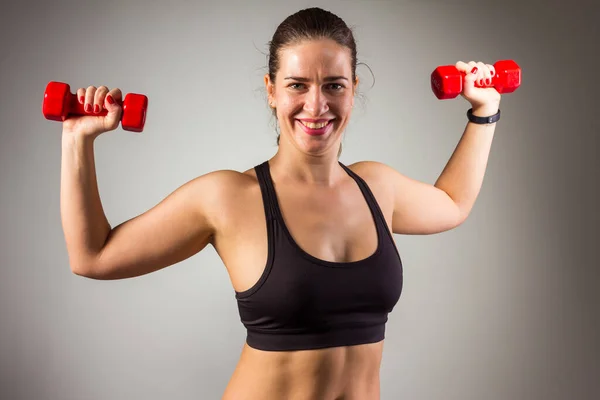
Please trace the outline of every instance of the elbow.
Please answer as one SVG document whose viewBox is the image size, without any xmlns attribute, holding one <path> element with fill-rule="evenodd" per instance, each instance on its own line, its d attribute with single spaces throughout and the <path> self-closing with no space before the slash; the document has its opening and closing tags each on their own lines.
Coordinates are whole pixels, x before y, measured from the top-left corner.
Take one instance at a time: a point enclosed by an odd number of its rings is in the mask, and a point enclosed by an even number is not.
<svg viewBox="0 0 600 400">
<path fill-rule="evenodd" d="M 99 279 L 97 271 L 97 263 L 91 258 L 87 258 L 84 260 L 80 260 L 70 259 L 69 263 L 71 271 L 74 275 L 80 276 L 86 278 Z"/>
<path fill-rule="evenodd" d="M 87 278 L 92 278 L 92 273 L 93 269 L 85 264 L 80 264 L 70 263 L 70 268 L 72 273 L 75 275 Z"/>
<path fill-rule="evenodd" d="M 443 208 L 446 221 L 450 225 L 449 229 L 453 229 L 463 224 L 467 219 L 473 206 L 473 202 L 461 201 L 451 196 L 450 193 L 444 191 L 446 195 L 446 204 L 447 206 Z"/>
<path fill-rule="evenodd" d="M 454 226 L 455 228 L 461 226 L 467 219 L 469 215 L 469 212 L 466 212 L 459 209 L 455 218 Z"/>
<path fill-rule="evenodd" d="M 472 203 L 462 203 L 455 200 L 451 198 L 454 204 L 454 218 L 453 216 L 454 223 L 454 227 L 457 227 L 463 224 L 467 219 L 472 209 L 473 205 Z"/>
<path fill-rule="evenodd" d="M 107 280 L 112 279 L 104 275 L 102 275 L 98 273 L 94 269 L 90 268 L 71 268 L 72 273 L 75 275 L 86 278 L 96 280 Z"/>
<path fill-rule="evenodd" d="M 469 212 L 459 210 L 459 211 L 456 218 L 456 225 L 457 227 L 463 224 L 467 219 L 469 215 Z"/>
<path fill-rule="evenodd" d="M 111 267 L 99 262 L 99 260 L 95 259 L 96 260 L 79 263 L 71 263 L 71 270 L 73 274 L 86 278 L 96 280 L 110 280 L 121 279 L 128 276 L 119 275 L 119 269 L 113 266 Z"/>
</svg>

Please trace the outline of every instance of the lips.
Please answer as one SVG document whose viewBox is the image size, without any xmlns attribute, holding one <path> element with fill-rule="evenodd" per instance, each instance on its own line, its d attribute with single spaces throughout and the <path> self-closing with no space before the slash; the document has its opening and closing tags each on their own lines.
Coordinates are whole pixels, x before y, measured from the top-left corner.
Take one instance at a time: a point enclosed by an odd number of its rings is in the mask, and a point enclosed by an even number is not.
<svg viewBox="0 0 600 400">
<path fill-rule="evenodd" d="M 314 119 L 301 119 L 303 120 L 296 119 L 299 125 L 304 132 L 312 136 L 316 136 L 326 134 L 333 125 L 333 119 L 329 120 L 323 119 L 318 120 Z"/>
<path fill-rule="evenodd" d="M 330 121 L 326 120 L 316 120 L 312 121 L 306 120 L 299 120 L 300 122 L 309 128 L 314 129 L 319 129 L 325 126 Z"/>
</svg>

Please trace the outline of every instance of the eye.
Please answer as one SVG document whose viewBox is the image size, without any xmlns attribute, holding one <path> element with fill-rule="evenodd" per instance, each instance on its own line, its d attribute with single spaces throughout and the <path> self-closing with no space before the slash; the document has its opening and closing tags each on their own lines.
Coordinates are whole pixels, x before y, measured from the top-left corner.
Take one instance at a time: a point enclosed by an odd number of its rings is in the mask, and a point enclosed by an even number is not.
<svg viewBox="0 0 600 400">
<path fill-rule="evenodd" d="M 294 89 L 299 90 L 304 88 L 304 84 L 300 83 L 291 83 L 288 87 L 292 89 Z"/>
<path fill-rule="evenodd" d="M 336 83 L 331 83 L 333 84 L 329 84 L 329 88 L 335 91 L 339 91 L 345 88 L 342 84 Z"/>
</svg>

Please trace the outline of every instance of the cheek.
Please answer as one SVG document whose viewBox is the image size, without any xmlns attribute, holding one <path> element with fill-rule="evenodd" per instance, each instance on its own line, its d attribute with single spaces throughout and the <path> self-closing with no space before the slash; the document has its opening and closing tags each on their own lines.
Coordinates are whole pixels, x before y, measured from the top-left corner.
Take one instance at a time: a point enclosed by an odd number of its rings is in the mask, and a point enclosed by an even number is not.
<svg viewBox="0 0 600 400">
<path fill-rule="evenodd" d="M 302 96 L 281 96 L 277 98 L 277 104 L 278 114 L 283 117 L 297 114 L 302 112 L 304 105 L 304 101 Z M 349 115 L 352 111 L 354 99 L 351 97 L 344 97 L 336 98 L 334 97 L 328 101 L 328 105 L 331 112 L 337 115 L 342 116 Z"/>
<path fill-rule="evenodd" d="M 279 99 L 277 105 L 278 103 L 278 108 L 282 115 L 288 115 L 298 113 L 302 111 L 303 105 L 299 98 L 289 97 L 284 97 L 286 98 Z"/>
<path fill-rule="evenodd" d="M 353 102 L 352 98 L 348 98 L 350 99 L 340 99 L 340 101 L 336 102 L 333 104 L 331 104 L 330 109 L 336 113 L 340 115 L 345 115 L 343 116 L 349 115 L 352 111 L 353 106 Z"/>
<path fill-rule="evenodd" d="M 345 110 L 344 108 L 345 113 L 350 114 L 353 108 L 353 101 L 351 100 L 345 104 Z"/>
</svg>

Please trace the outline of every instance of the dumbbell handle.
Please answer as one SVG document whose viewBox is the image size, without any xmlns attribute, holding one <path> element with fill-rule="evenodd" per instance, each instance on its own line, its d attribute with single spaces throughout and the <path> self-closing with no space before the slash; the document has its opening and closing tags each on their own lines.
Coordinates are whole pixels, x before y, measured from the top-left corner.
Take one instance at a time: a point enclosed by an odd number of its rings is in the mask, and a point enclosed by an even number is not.
<svg viewBox="0 0 600 400">
<path fill-rule="evenodd" d="M 70 116 L 81 116 L 85 115 L 98 116 L 104 116 L 109 112 L 103 108 L 99 113 L 89 113 L 85 111 L 83 104 L 79 103 L 76 95 L 71 92 L 68 84 L 60 82 L 50 81 L 46 88 L 42 108 L 42 113 L 46 119 L 57 121 L 64 121 Z M 142 132 L 145 124 L 147 105 L 148 107 L 148 99 L 145 95 L 133 93 L 128 93 L 122 102 L 118 102 L 123 108 L 121 119 L 122 129 L 135 132 Z"/>
<path fill-rule="evenodd" d="M 431 86 L 434 93 L 438 99 L 449 99 L 457 96 L 462 93 L 465 73 L 459 70 L 453 65 L 439 66 L 431 73 Z M 491 79 L 491 83 L 486 85 L 482 80 L 481 84 L 475 82 L 475 87 L 482 88 L 494 87 L 500 93 L 512 93 L 521 85 L 521 69 L 513 60 L 501 60 L 494 64 L 495 75 Z"/>
</svg>

